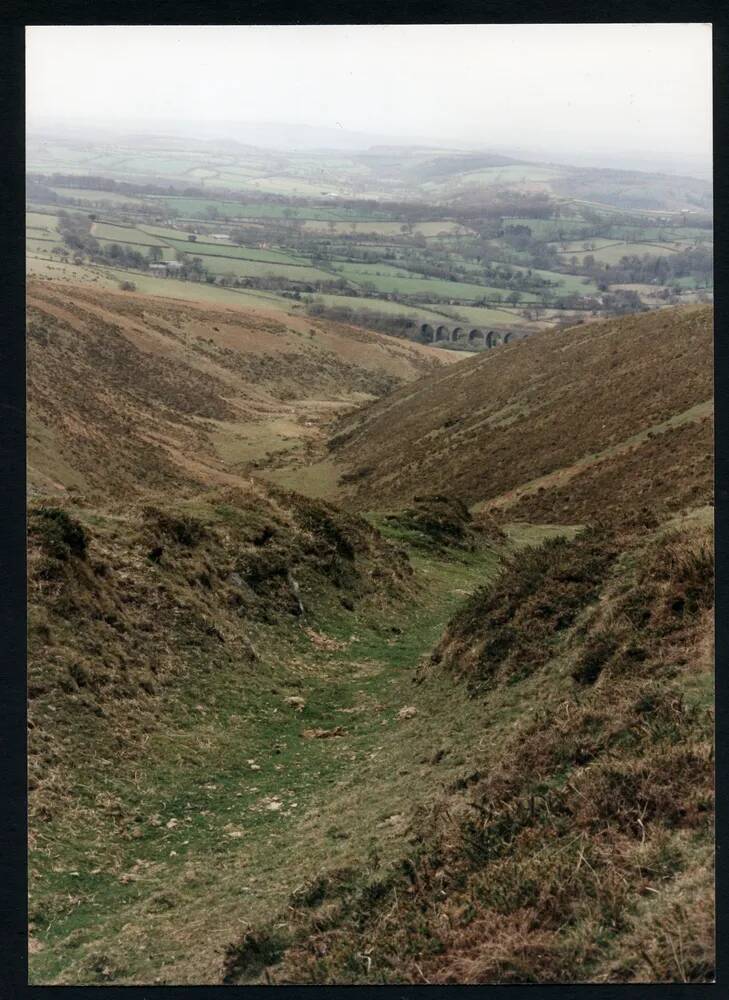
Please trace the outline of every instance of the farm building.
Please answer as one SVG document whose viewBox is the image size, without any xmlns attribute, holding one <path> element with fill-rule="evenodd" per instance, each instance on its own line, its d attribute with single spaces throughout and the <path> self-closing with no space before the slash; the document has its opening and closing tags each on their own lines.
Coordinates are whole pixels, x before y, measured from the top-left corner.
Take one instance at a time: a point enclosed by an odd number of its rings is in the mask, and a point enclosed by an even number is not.
<svg viewBox="0 0 729 1000">
<path fill-rule="evenodd" d="M 152 274 L 159 276 L 166 277 L 171 273 L 176 274 L 181 270 L 183 265 L 179 262 L 175 261 L 163 262 L 153 263 L 149 265 L 149 269 Z"/>
</svg>

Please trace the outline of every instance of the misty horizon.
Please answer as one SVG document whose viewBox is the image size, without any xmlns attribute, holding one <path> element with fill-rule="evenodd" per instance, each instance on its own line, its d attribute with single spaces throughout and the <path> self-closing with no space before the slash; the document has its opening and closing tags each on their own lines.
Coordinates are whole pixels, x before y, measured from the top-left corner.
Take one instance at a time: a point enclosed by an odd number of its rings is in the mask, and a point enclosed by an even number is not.
<svg viewBox="0 0 729 1000">
<path fill-rule="evenodd" d="M 684 154 L 676 156 L 653 154 L 628 149 L 606 153 L 594 152 L 581 148 L 559 151 L 548 148 L 531 148 L 499 143 L 468 144 L 431 136 L 403 137 L 397 134 L 378 134 L 317 126 L 304 122 L 295 123 L 285 121 L 212 123 L 168 120 L 154 121 L 118 121 L 113 127 L 100 121 L 70 122 L 66 119 L 37 119 L 27 121 L 29 135 L 58 134 L 69 138 L 93 136 L 132 142 L 154 136 L 158 139 L 189 139 L 214 145 L 230 143 L 278 152 L 340 152 L 356 154 L 380 147 L 389 147 L 407 150 L 446 150 L 454 152 L 488 152 L 529 162 L 689 176 L 712 181 L 712 156 Z"/>
<path fill-rule="evenodd" d="M 418 146 L 494 152 L 535 161 L 711 176 L 711 27 L 703 24 L 597 25 L 242 26 L 232 27 L 41 27 L 28 29 L 28 128 L 100 129 L 144 135 L 153 132 L 217 141 L 231 140 L 272 149 L 335 149 L 356 152 L 374 145 Z M 195 88 L 190 87 L 190 64 L 210 72 L 195 75 Z M 369 71 L 377 57 L 377 74 Z M 620 74 L 606 72 L 619 65 Z"/>
</svg>

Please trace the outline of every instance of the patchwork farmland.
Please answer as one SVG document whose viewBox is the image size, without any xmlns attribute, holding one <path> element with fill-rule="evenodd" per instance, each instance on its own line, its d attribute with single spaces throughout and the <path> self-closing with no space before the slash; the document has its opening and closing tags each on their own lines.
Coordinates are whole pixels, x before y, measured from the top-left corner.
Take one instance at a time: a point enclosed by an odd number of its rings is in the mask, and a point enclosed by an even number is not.
<svg viewBox="0 0 729 1000">
<path fill-rule="evenodd" d="M 654 197 L 661 182 L 653 175 L 637 174 L 610 189 L 603 170 L 600 174 L 605 204 L 571 196 L 570 177 L 585 187 L 585 171 L 430 150 L 395 149 L 379 154 L 274 153 L 261 149 L 232 153 L 210 143 L 137 148 L 121 142 L 112 150 L 36 138 L 30 141 L 27 230 L 28 272 L 51 276 L 63 265 L 63 276 L 109 284 L 132 286 L 160 296 L 216 301 L 267 302 L 288 313 L 324 317 L 454 350 L 485 350 L 556 324 L 570 324 L 648 308 L 710 300 L 713 242 L 707 185 L 689 178 L 683 182 L 685 205 L 676 205 L 676 183 L 664 188 L 662 214 L 613 204 L 629 186 L 631 206 L 649 189 Z"/>
</svg>

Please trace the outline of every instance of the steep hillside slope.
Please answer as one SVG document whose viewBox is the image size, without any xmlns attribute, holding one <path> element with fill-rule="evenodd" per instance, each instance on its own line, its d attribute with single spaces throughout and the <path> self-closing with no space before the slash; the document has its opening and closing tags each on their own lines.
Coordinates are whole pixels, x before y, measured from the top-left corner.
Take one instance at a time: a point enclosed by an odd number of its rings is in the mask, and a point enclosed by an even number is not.
<svg viewBox="0 0 729 1000">
<path fill-rule="evenodd" d="M 538 334 L 528 340 L 467 360 L 398 390 L 383 400 L 342 418 L 329 444 L 331 455 L 341 469 L 339 498 L 356 509 L 378 509 L 407 502 L 416 491 L 451 492 L 469 503 L 503 510 L 507 516 L 573 523 L 605 502 L 620 510 L 652 502 L 673 508 L 710 501 L 712 480 L 712 308 L 684 307 Z M 677 472 L 688 465 L 693 473 L 682 482 Z"/>
<path fill-rule="evenodd" d="M 337 410 L 380 395 L 449 361 L 448 353 L 328 322 L 179 303 L 146 296 L 31 280 L 28 286 L 28 338 L 29 480 L 34 489 L 62 493 L 70 487 L 85 494 L 119 495 L 149 488 L 241 482 L 251 463 L 266 455 L 302 447 Z"/>
<path fill-rule="evenodd" d="M 455 675 L 478 708 L 482 727 L 468 754 L 470 768 L 457 780 L 443 784 L 436 802 L 410 817 L 398 857 L 384 862 L 376 857 L 351 868 L 324 867 L 270 923 L 243 931 L 228 946 L 223 972 L 228 983 L 431 983 L 702 982 L 714 977 L 712 669 L 713 550 L 710 524 L 692 518 L 633 533 L 591 529 L 570 540 L 559 537 L 512 555 L 493 582 L 475 592 L 453 618 L 418 677 L 422 701 L 433 686 L 447 704 L 442 684 Z M 431 713 L 433 759 L 442 759 L 444 736 Z"/>
</svg>

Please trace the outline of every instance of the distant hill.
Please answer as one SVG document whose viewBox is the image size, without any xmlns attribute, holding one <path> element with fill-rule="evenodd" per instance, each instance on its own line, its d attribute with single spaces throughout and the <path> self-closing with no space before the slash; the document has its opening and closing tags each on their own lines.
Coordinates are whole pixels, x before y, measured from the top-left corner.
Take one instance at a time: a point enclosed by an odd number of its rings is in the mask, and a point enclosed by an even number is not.
<svg viewBox="0 0 729 1000">
<path fill-rule="evenodd" d="M 202 184 L 206 189 L 234 192 L 259 190 L 285 195 L 318 196 L 322 192 L 311 185 L 314 177 L 343 196 L 426 200 L 433 204 L 479 205 L 489 202 L 499 190 L 547 194 L 562 200 L 594 203 L 615 211 L 712 213 L 711 173 L 703 161 L 675 160 L 670 156 L 641 160 L 618 152 L 603 158 L 568 152 L 512 150 L 475 141 L 473 145 L 420 137 L 395 137 L 332 126 L 238 121 L 118 123 L 113 129 L 100 122 L 75 123 L 32 120 L 28 127 L 28 171 L 84 174 L 93 163 L 93 173 L 126 181 L 143 178 L 147 182 Z M 698 176 L 690 176 L 695 162 Z"/>
<path fill-rule="evenodd" d="M 467 360 L 399 390 L 386 399 L 342 419 L 328 447 L 341 469 L 341 497 L 356 510 L 400 506 L 419 492 L 445 492 L 513 519 L 577 523 L 603 513 L 619 513 L 647 504 L 677 509 L 684 505 L 710 502 L 712 491 L 712 308 L 702 306 L 671 309 L 538 334 L 529 339 Z"/>
</svg>

